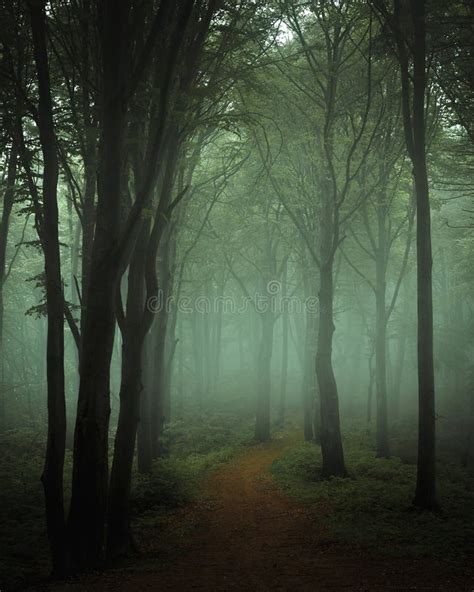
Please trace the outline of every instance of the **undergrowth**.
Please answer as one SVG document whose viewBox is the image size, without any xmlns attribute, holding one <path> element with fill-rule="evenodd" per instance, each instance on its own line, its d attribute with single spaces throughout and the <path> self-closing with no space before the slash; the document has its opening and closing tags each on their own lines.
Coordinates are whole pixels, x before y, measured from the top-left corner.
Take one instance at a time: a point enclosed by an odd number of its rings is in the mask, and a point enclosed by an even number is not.
<svg viewBox="0 0 474 592">
<path fill-rule="evenodd" d="M 134 531 L 139 548 L 146 543 L 151 529 L 159 528 L 167 521 L 174 510 L 199 496 L 201 482 L 206 475 L 222 463 L 231 459 L 241 447 L 251 440 L 250 423 L 233 414 L 216 413 L 175 422 L 167 426 L 163 438 L 164 457 L 155 461 L 151 475 L 140 475 L 134 468 L 132 498 L 132 507 Z M 45 426 L 39 425 L 35 427 L 11 430 L 0 435 L 0 524 L 0 590 L 14 590 L 28 582 L 46 577 L 49 572 L 49 553 L 45 528 L 43 488 L 40 479 L 43 466 L 45 446 Z M 69 500 L 72 454 L 69 450 L 66 455 L 65 472 L 65 500 Z M 110 453 L 113 453 L 113 440 L 110 441 Z"/>
<path fill-rule="evenodd" d="M 311 443 L 300 443 L 271 466 L 278 485 L 288 494 L 313 507 L 314 527 L 320 527 L 322 534 L 330 542 L 338 542 L 351 547 L 363 548 L 393 555 L 409 557 L 429 557 L 463 561 L 474 553 L 474 489 L 472 480 L 458 464 L 445 459 L 438 464 L 438 489 L 441 511 L 436 513 L 415 511 L 411 506 L 416 478 L 416 464 L 401 461 L 399 457 L 384 459 L 375 458 L 372 442 L 365 429 L 352 426 L 346 433 L 344 440 L 345 459 L 349 474 L 348 479 L 335 478 L 323 480 L 320 473 L 322 462 L 320 447 Z"/>
</svg>

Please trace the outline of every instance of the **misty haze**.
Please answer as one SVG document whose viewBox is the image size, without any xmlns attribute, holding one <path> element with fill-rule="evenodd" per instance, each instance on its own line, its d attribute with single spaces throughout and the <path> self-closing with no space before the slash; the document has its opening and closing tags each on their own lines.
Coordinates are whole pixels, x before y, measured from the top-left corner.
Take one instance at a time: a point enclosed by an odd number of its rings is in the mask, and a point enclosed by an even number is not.
<svg viewBox="0 0 474 592">
<path fill-rule="evenodd" d="M 63 592 L 106 591 L 298 592 L 411 590 L 472 592 L 474 587 L 474 6 L 468 0 L 1 0 L 0 47 L 0 592 L 23 590 Z"/>
</svg>

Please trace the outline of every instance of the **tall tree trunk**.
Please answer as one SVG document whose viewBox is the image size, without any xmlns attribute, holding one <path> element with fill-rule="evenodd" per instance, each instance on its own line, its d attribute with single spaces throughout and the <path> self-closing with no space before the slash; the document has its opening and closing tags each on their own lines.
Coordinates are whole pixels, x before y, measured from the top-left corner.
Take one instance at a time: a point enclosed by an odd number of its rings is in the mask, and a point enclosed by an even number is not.
<svg viewBox="0 0 474 592">
<path fill-rule="evenodd" d="M 278 416 L 277 425 L 280 427 L 284 427 L 285 420 L 288 370 L 288 356 L 289 334 L 289 312 L 287 302 L 286 304 L 287 293 L 288 261 L 285 261 L 282 273 L 282 289 L 281 293 L 282 299 L 282 308 L 281 312 L 282 324 L 282 339 L 281 364 L 280 387 L 280 395 Z"/>
<path fill-rule="evenodd" d="M 108 483 L 108 436 L 110 409 L 110 369 L 115 333 L 115 297 L 118 268 L 115 251 L 119 239 L 120 221 L 120 203 L 122 196 L 123 143 L 126 111 L 122 94 L 127 60 L 126 50 L 129 7 L 126 1 L 118 3 L 106 0 L 99 5 L 99 36 L 102 52 L 101 132 L 99 143 L 99 157 L 97 193 L 96 231 L 94 236 L 87 294 L 82 294 L 85 308 L 82 326 L 82 344 L 78 406 L 76 421 L 71 501 L 68 528 L 73 564 L 76 568 L 95 567 L 103 561 L 104 530 Z"/>
<path fill-rule="evenodd" d="M 12 211 L 15 193 L 15 184 L 17 172 L 18 147 L 16 139 L 13 139 L 9 157 L 6 181 L 6 189 L 3 198 L 3 207 L 0 225 L 0 362 L 1 366 L 0 389 L 0 430 L 5 429 L 6 417 L 5 383 L 4 362 L 4 350 L 3 346 L 4 340 L 4 287 L 6 279 L 6 255 L 11 213 Z"/>
<path fill-rule="evenodd" d="M 165 240 L 163 246 L 161 257 L 160 274 L 162 301 L 162 305 L 152 331 L 153 339 L 153 369 L 151 377 L 150 406 L 151 417 L 150 418 L 150 423 L 152 450 L 152 457 L 157 459 L 160 455 L 160 440 L 164 423 L 165 423 L 167 405 L 166 396 L 166 382 L 165 378 L 167 362 L 167 344 L 169 313 L 167 305 L 167 301 L 170 294 L 171 281 L 168 260 L 169 240 Z"/>
<path fill-rule="evenodd" d="M 345 477 L 347 474 L 345 466 L 340 427 L 338 392 L 332 364 L 332 345 L 334 329 L 333 314 L 333 271 L 332 267 L 333 258 L 323 259 L 320 271 L 319 314 L 318 340 L 317 344 L 316 367 L 320 395 L 321 417 L 321 445 L 323 460 L 322 473 L 324 477 L 337 476 Z"/>
<path fill-rule="evenodd" d="M 65 452 L 66 421 L 64 370 L 64 303 L 62 286 L 59 242 L 57 188 L 59 170 L 53 119 L 53 113 L 46 42 L 46 27 L 45 2 L 29 2 L 33 42 L 33 48 L 37 74 L 39 99 L 38 116 L 38 123 L 43 160 L 43 174 L 42 189 L 43 199 L 40 229 L 40 237 L 44 253 L 48 326 L 47 339 L 48 426 L 46 458 L 42 478 L 45 495 L 47 529 L 51 549 L 53 572 L 59 574 L 64 573 L 66 566 L 65 523 L 63 492 L 63 472 Z"/>
<path fill-rule="evenodd" d="M 180 315 L 178 322 L 178 343 L 177 345 L 179 349 L 178 364 L 178 375 L 177 398 L 177 406 L 176 404 L 177 412 L 177 418 L 181 420 L 183 418 L 184 408 L 184 336 L 183 320 Z"/>
<path fill-rule="evenodd" d="M 400 0 L 395 0 L 395 15 L 397 43 L 401 68 L 402 98 L 406 144 L 412 162 L 416 196 L 417 262 L 418 357 L 418 377 L 419 419 L 417 477 L 414 505 L 424 509 L 433 509 L 437 508 L 436 493 L 436 459 L 434 359 L 433 352 L 432 254 L 429 189 L 426 159 L 426 148 L 425 95 L 427 86 L 425 4 L 425 0 L 410 0 L 410 7 L 413 26 L 413 42 L 410 46 L 413 60 L 413 88 L 411 94 L 407 44 L 403 37 L 403 30 Z M 413 93 L 413 109 L 410 108 L 410 97 Z"/>
<path fill-rule="evenodd" d="M 153 366 L 152 349 L 152 335 L 150 332 L 145 339 L 143 350 L 143 366 L 144 370 L 143 381 L 143 386 L 140 398 L 140 416 L 137 433 L 137 457 L 138 469 L 141 474 L 145 474 L 150 472 L 152 468 L 152 460 L 151 419 L 151 399 L 150 394 L 152 382 L 152 370 Z"/>
<path fill-rule="evenodd" d="M 122 362 L 120 396 L 120 405 L 110 482 L 107 513 L 107 558 L 114 558 L 128 554 L 132 547 L 130 520 L 130 502 L 131 478 L 136 436 L 140 410 L 140 396 L 142 388 L 142 371 L 141 366 L 144 336 L 142 319 L 145 301 L 144 265 L 150 230 L 149 222 L 145 221 L 141 226 L 129 268 L 126 313 L 121 322 L 122 342 Z"/>
<path fill-rule="evenodd" d="M 153 361 L 152 384 L 150 395 L 151 399 L 151 433 L 152 457 L 155 459 L 161 456 L 160 451 L 160 441 L 165 420 L 164 382 L 163 382 L 166 364 L 166 346 L 167 324 L 168 319 L 166 311 L 163 311 L 156 323 L 153 342 Z"/>
<path fill-rule="evenodd" d="M 404 327 L 401 328 L 402 333 L 398 337 L 398 341 L 394 372 L 394 380 L 393 380 L 391 413 L 392 421 L 397 422 L 400 417 L 400 405 L 401 389 L 403 374 L 405 360 L 406 344 L 407 338 Z"/>
<path fill-rule="evenodd" d="M 305 342 L 305 363 L 303 381 L 303 396 L 304 418 L 304 439 L 307 441 L 313 441 L 315 437 L 314 425 L 316 400 L 316 384 L 315 361 L 316 329 L 316 320 L 314 311 L 306 310 L 306 322 L 304 344 Z M 320 416 L 319 409 L 316 414 Z"/>
<path fill-rule="evenodd" d="M 204 386 L 203 366 L 202 343 L 202 333 L 201 320 L 202 314 L 194 310 L 192 314 L 192 342 L 194 363 L 195 375 L 195 388 L 196 400 L 198 405 L 199 411 L 202 411 L 203 404 Z"/>
<path fill-rule="evenodd" d="M 370 426 L 372 419 L 373 395 L 373 391 L 375 374 L 375 370 L 373 367 L 373 359 L 375 352 L 373 347 L 372 351 L 368 360 L 369 380 L 368 388 L 367 393 L 367 400 L 366 417 L 368 428 Z"/>
<path fill-rule="evenodd" d="M 120 407 L 111 473 L 108 502 L 107 539 L 107 557 L 112 558 L 126 555 L 132 550 L 132 539 L 130 523 L 130 508 L 131 476 L 136 436 L 140 413 L 140 394 L 142 386 L 141 377 L 141 353 L 142 347 L 140 335 L 132 330 L 132 334 L 124 339 L 122 347 L 122 373 L 120 393 Z"/>
<path fill-rule="evenodd" d="M 218 296 L 215 301 L 217 305 L 217 310 L 212 311 L 215 317 L 213 347 L 213 360 L 211 365 L 212 377 L 212 388 L 211 388 L 213 395 L 217 395 L 217 389 L 220 373 L 222 343 L 222 330 L 224 302 L 223 300 L 226 281 L 224 272 L 222 272 L 222 277 L 218 287 Z"/>
<path fill-rule="evenodd" d="M 376 453 L 378 457 L 388 458 L 390 454 L 388 435 L 387 398 L 387 370 L 386 365 L 387 361 L 386 342 L 387 317 L 386 308 L 386 266 L 387 254 L 386 211 L 385 194 L 379 194 L 377 206 L 377 220 L 378 224 L 376 262 L 376 284 L 375 288 L 376 308 L 375 366 L 376 382 L 376 408 L 377 412 L 376 435 Z"/>
<path fill-rule="evenodd" d="M 256 415 L 255 438 L 257 441 L 264 442 L 270 440 L 270 403 L 271 381 L 271 364 L 273 344 L 273 338 L 274 320 L 272 311 L 268 310 L 260 314 L 262 330 L 259 351 L 257 361 L 257 404 Z"/>
</svg>

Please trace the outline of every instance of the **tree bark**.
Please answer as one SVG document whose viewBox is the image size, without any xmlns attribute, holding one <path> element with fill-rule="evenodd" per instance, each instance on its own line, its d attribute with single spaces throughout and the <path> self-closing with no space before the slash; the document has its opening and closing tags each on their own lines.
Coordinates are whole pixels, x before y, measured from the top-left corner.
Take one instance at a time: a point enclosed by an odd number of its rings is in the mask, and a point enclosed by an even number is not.
<svg viewBox="0 0 474 592">
<path fill-rule="evenodd" d="M 6 255 L 11 214 L 15 195 L 15 184 L 17 173 L 18 146 L 16 140 L 12 138 L 12 145 L 9 156 L 6 181 L 6 189 L 3 198 L 3 207 L 0 225 L 0 359 L 1 367 L 0 390 L 0 430 L 5 429 L 6 419 L 6 414 L 4 360 L 4 351 L 3 347 L 4 339 L 4 287 L 6 279 Z"/>
<path fill-rule="evenodd" d="M 321 412 L 321 445 L 323 460 L 322 473 L 325 478 L 333 476 L 346 477 L 347 473 L 345 466 L 340 427 L 339 407 L 337 386 L 332 365 L 332 345 L 334 329 L 333 314 L 333 280 L 332 257 L 322 263 L 320 271 L 319 310 L 319 320 L 316 362 L 316 369 L 319 387 Z"/>
<path fill-rule="evenodd" d="M 282 428 L 284 427 L 285 419 L 288 372 L 288 355 L 289 333 L 289 314 L 288 307 L 286 303 L 287 293 L 288 261 L 285 261 L 282 274 L 282 289 L 281 293 L 282 299 L 282 308 L 281 312 L 282 320 L 282 340 L 281 365 L 280 388 L 280 392 L 279 407 L 277 425 Z"/>
<path fill-rule="evenodd" d="M 256 416 L 255 439 L 260 442 L 265 442 L 270 440 L 270 402 L 271 380 L 271 365 L 273 342 L 274 318 L 271 310 L 266 310 L 260 314 L 262 330 L 259 350 L 257 362 L 257 403 Z"/>
<path fill-rule="evenodd" d="M 305 351 L 304 356 L 305 358 L 303 382 L 303 396 L 304 418 L 304 439 L 312 442 L 315 438 L 314 424 L 315 414 L 320 415 L 320 412 L 315 409 L 317 403 L 316 398 L 316 379 L 315 362 L 316 326 L 315 312 L 307 310 L 306 315 L 305 340 Z"/>
<path fill-rule="evenodd" d="M 152 350 L 152 343 L 151 332 L 145 338 L 143 349 L 143 386 L 140 398 L 140 405 L 139 422 L 137 432 L 137 456 L 138 470 L 142 475 L 151 472 L 152 466 L 152 453 L 151 430 L 150 407 L 150 391 L 152 380 L 151 375 L 153 366 L 151 348 Z"/>
<path fill-rule="evenodd" d="M 53 573 L 63 574 L 66 568 L 65 521 L 63 491 L 63 473 L 65 452 L 66 422 L 64 372 L 64 326 L 63 309 L 64 305 L 61 272 L 58 221 L 57 187 L 59 170 L 53 119 L 53 113 L 48 62 L 45 5 L 43 1 L 30 1 L 29 5 L 33 40 L 33 49 L 37 75 L 39 100 L 38 113 L 38 123 L 43 161 L 43 176 L 42 189 L 43 199 L 40 229 L 40 237 L 44 254 L 48 327 L 47 338 L 48 429 L 46 457 L 42 478 L 45 496 L 47 530 L 51 549 Z"/>
<path fill-rule="evenodd" d="M 376 381 L 376 409 L 377 413 L 376 432 L 376 457 L 388 458 L 390 454 L 388 435 L 387 396 L 387 370 L 386 365 L 387 361 L 386 342 L 387 319 L 386 304 L 386 273 L 387 247 L 386 214 L 385 195 L 379 194 L 377 206 L 377 225 L 378 229 L 377 238 L 375 299 L 376 297 L 376 326 L 375 349 Z"/>
<path fill-rule="evenodd" d="M 412 46 L 413 68 L 413 111 L 410 110 L 410 84 L 406 59 L 402 54 L 406 53 L 405 42 L 400 38 L 401 34 L 400 0 L 395 0 L 399 28 L 398 48 L 402 50 L 401 63 L 403 108 L 405 133 L 409 154 L 412 161 L 416 196 L 417 262 L 418 357 L 418 377 L 419 419 L 417 477 L 414 504 L 421 508 L 431 510 L 437 508 L 436 491 L 436 429 L 433 341 L 432 263 L 430 206 L 426 156 L 425 92 L 427 87 L 426 72 L 426 45 L 425 0 L 409 0 L 413 25 L 413 42 Z"/>
<path fill-rule="evenodd" d="M 108 434 L 110 410 L 110 368 L 115 332 L 115 297 L 118 268 L 115 251 L 119 239 L 120 221 L 120 201 L 122 197 L 123 144 L 126 112 L 123 94 L 127 57 L 126 53 L 129 10 L 128 2 L 115 3 L 111 0 L 104 0 L 99 8 L 99 36 L 102 52 L 101 130 L 99 144 L 96 226 L 89 275 L 88 292 L 82 296 L 85 308 L 82 329 L 82 344 L 78 406 L 76 420 L 71 502 L 68 526 L 69 538 L 74 568 L 95 567 L 103 561 L 105 517 L 108 485 Z"/>
<path fill-rule="evenodd" d="M 140 412 L 140 395 L 142 388 L 142 374 L 141 363 L 144 337 L 142 323 L 142 316 L 145 296 L 143 271 L 145 250 L 149 233 L 145 228 L 146 224 L 142 224 L 142 230 L 136 246 L 128 277 L 127 312 L 122 329 L 122 365 L 120 395 L 120 409 L 116 434 L 108 500 L 107 517 L 107 557 L 113 559 L 131 552 L 132 544 L 130 522 L 130 505 L 131 477 L 137 429 Z"/>
</svg>

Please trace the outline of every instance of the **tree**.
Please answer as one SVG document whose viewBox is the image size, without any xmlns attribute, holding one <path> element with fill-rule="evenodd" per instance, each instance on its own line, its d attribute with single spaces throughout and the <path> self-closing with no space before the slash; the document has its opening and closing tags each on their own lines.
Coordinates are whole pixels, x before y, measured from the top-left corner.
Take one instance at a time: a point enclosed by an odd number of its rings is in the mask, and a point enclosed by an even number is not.
<svg viewBox="0 0 474 592">
<path fill-rule="evenodd" d="M 403 3 L 399 0 L 394 0 L 392 13 L 383 3 L 376 3 L 393 34 L 400 68 L 403 119 L 407 152 L 413 165 L 413 172 L 416 200 L 417 289 L 418 333 L 418 370 L 419 416 L 417 479 L 414 503 L 420 508 L 432 510 L 437 508 L 436 491 L 436 429 L 433 338 L 432 260 L 430 205 L 426 152 L 426 102 L 428 87 L 428 64 L 425 4 L 424 0 Z"/>
<path fill-rule="evenodd" d="M 63 489 L 63 474 L 66 428 L 64 372 L 64 302 L 62 283 L 58 228 L 58 212 L 57 189 L 59 169 L 56 147 L 56 136 L 54 128 L 52 100 L 49 73 L 48 53 L 46 43 L 45 2 L 33 0 L 29 4 L 30 19 L 39 96 L 37 122 L 43 158 L 42 191 L 42 205 L 35 184 L 31 182 L 30 187 L 35 205 L 38 231 L 44 255 L 48 329 L 47 342 L 48 416 L 48 436 L 45 465 L 42 478 L 45 494 L 47 526 L 53 565 L 53 572 L 57 574 L 64 573 L 66 566 L 65 523 Z M 28 172 L 31 180 L 31 171 Z"/>
</svg>

